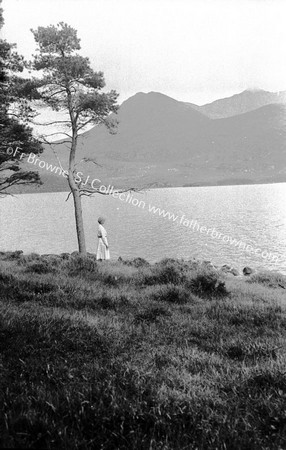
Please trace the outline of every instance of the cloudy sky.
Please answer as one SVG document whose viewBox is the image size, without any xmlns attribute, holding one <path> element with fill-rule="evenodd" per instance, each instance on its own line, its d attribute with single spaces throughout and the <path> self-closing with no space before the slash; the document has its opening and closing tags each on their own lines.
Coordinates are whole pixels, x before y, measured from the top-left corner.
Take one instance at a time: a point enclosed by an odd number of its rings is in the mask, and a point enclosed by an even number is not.
<svg viewBox="0 0 286 450">
<path fill-rule="evenodd" d="M 286 90 L 286 0 L 84 0 L 3 0 L 5 24 L 1 35 L 10 42 L 17 43 L 18 51 L 29 58 L 35 50 L 35 43 L 30 29 L 57 23 L 63 21 L 77 29 L 82 45 L 81 54 L 90 58 L 93 68 L 104 72 L 108 88 L 117 90 L 120 94 L 119 103 L 137 92 L 159 91 L 179 100 L 202 104 L 240 92 L 248 88 L 259 88 L 273 91 Z"/>
</svg>

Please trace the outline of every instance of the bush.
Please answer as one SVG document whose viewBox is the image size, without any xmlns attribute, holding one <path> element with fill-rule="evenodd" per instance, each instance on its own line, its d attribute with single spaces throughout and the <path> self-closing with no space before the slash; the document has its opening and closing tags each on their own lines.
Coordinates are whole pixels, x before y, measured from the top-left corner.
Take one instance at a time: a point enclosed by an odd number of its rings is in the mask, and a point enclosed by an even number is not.
<svg viewBox="0 0 286 450">
<path fill-rule="evenodd" d="M 37 279 L 30 279 L 32 280 L 24 279 L 20 279 L 10 274 L 6 275 L 4 274 L 0 274 L 0 284 L 2 299 L 6 298 L 7 299 L 18 302 L 23 302 L 36 300 L 36 301 L 40 300 L 46 294 L 57 291 L 59 289 L 57 285 L 54 284 L 48 280 L 44 281 Z"/>
<path fill-rule="evenodd" d="M 151 266 L 149 262 L 142 258 L 138 257 L 131 260 L 124 260 L 120 257 L 119 256 L 118 261 L 125 265 L 134 267 L 136 268 L 149 267 Z"/>
<path fill-rule="evenodd" d="M 155 291 L 151 293 L 151 297 L 156 301 L 165 301 L 170 303 L 181 304 L 185 304 L 187 303 L 191 300 L 191 296 L 189 291 L 183 286 L 178 286 L 171 283 L 161 286 L 159 286 Z"/>
<path fill-rule="evenodd" d="M 18 251 L 1 252 L 1 256 L 2 256 L 4 260 L 10 260 L 12 261 L 17 260 L 22 257 L 23 253 L 23 251 L 21 250 L 16 250 Z"/>
<path fill-rule="evenodd" d="M 28 263 L 26 268 L 25 271 L 29 273 L 31 272 L 39 274 L 54 273 L 58 270 L 56 269 L 55 264 L 57 264 L 53 261 L 49 261 L 46 260 L 42 261 L 37 261 L 29 263 Z"/>
<path fill-rule="evenodd" d="M 42 259 L 40 255 L 36 253 L 32 253 L 28 255 L 25 255 L 21 254 L 18 260 L 18 264 L 23 266 L 29 263 L 37 261 L 41 261 Z"/>
<path fill-rule="evenodd" d="M 98 264 L 94 259 L 87 256 L 77 255 L 68 260 L 65 264 L 64 268 L 66 268 L 69 276 L 83 276 L 86 274 L 94 273 L 98 271 Z"/>
<path fill-rule="evenodd" d="M 165 266 L 174 265 L 172 266 L 176 265 L 180 265 L 181 263 L 180 264 L 179 260 L 172 258 L 164 258 L 158 263 L 157 263 L 158 265 Z"/>
<path fill-rule="evenodd" d="M 155 279 L 157 283 L 164 284 L 169 283 L 178 284 L 182 282 L 183 280 L 182 274 L 180 270 L 179 269 L 175 267 L 170 265 L 167 265 L 163 267 L 159 267 L 157 271 L 155 269 Z"/>
<path fill-rule="evenodd" d="M 166 258 L 160 262 L 155 264 L 150 270 L 140 272 L 139 277 L 141 283 L 146 285 L 165 284 L 171 283 L 174 284 L 182 284 L 186 281 L 188 276 L 190 272 L 190 266 L 186 263 Z"/>
<path fill-rule="evenodd" d="M 229 292 L 226 289 L 224 281 L 220 279 L 218 273 L 212 270 L 207 270 L 203 272 L 198 272 L 196 276 L 190 279 L 186 284 L 189 289 L 197 295 L 203 298 L 219 298 L 228 296 Z"/>
</svg>

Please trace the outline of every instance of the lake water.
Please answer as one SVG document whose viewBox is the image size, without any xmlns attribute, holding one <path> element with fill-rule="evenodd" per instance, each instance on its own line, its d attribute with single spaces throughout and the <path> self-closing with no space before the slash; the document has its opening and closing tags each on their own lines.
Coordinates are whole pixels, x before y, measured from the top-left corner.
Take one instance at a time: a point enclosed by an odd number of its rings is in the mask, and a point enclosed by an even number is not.
<svg viewBox="0 0 286 450">
<path fill-rule="evenodd" d="M 97 216 L 102 215 L 107 218 L 106 225 L 112 259 L 142 257 L 152 262 L 157 261 L 165 257 L 209 260 L 218 265 L 229 264 L 241 270 L 246 265 L 256 268 L 278 270 L 286 274 L 286 183 L 279 184 L 235 186 L 180 188 L 171 188 L 151 190 L 145 193 L 134 193 L 127 201 L 127 193 L 121 199 L 110 196 L 98 195 L 92 198 L 83 198 L 83 206 L 87 248 L 89 252 L 95 252 L 97 244 Z M 46 193 L 42 194 L 27 194 L 0 199 L 0 250 L 22 250 L 26 253 L 59 253 L 77 251 L 77 242 L 72 198 L 65 202 L 68 193 Z M 172 219 L 151 211 L 153 206 L 174 215 Z M 254 250 L 246 251 L 246 245 L 251 245 Z M 235 246 L 236 240 L 241 243 Z"/>
</svg>

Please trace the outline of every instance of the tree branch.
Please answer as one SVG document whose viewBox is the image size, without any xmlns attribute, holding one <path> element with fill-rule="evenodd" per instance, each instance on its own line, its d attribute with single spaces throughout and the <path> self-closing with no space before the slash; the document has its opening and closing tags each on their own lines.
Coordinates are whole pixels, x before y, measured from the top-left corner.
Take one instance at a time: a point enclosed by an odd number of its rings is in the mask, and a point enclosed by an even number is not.
<svg viewBox="0 0 286 450">
<path fill-rule="evenodd" d="M 70 125 L 70 120 L 65 120 L 61 121 L 54 121 L 46 123 L 40 123 L 33 121 L 32 122 L 33 124 L 43 126 L 47 126 L 56 124 L 65 123 L 69 123 Z"/>
<path fill-rule="evenodd" d="M 80 188 L 80 196 L 89 196 L 89 197 L 95 194 L 107 195 L 111 195 L 116 192 L 117 193 L 121 194 L 122 193 L 129 192 L 133 192 L 142 193 L 142 191 L 145 191 L 151 189 L 154 185 L 154 183 L 140 187 L 131 187 L 113 190 L 110 194 L 110 192 L 102 192 L 99 190 L 100 188 L 93 189 L 85 188 Z"/>
</svg>

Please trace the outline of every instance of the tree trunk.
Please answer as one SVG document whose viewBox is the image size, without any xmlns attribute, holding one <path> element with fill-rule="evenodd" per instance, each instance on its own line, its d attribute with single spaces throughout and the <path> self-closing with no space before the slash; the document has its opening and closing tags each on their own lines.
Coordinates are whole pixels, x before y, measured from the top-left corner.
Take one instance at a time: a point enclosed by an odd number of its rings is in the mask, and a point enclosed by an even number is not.
<svg viewBox="0 0 286 450">
<path fill-rule="evenodd" d="M 84 228 L 82 212 L 82 206 L 81 202 L 80 191 L 75 181 L 74 175 L 75 161 L 75 155 L 77 143 L 77 135 L 75 132 L 73 135 L 71 151 L 70 150 L 69 167 L 68 181 L 73 196 L 74 202 L 75 216 L 77 236 L 79 252 L 81 254 L 86 255 L 86 246 Z"/>
<path fill-rule="evenodd" d="M 77 187 L 73 188 L 69 182 L 72 193 L 74 201 L 76 227 L 78 244 L 79 252 L 80 253 L 84 255 L 86 254 L 86 246 L 84 229 L 82 211 L 82 207 L 80 193 Z"/>
</svg>

